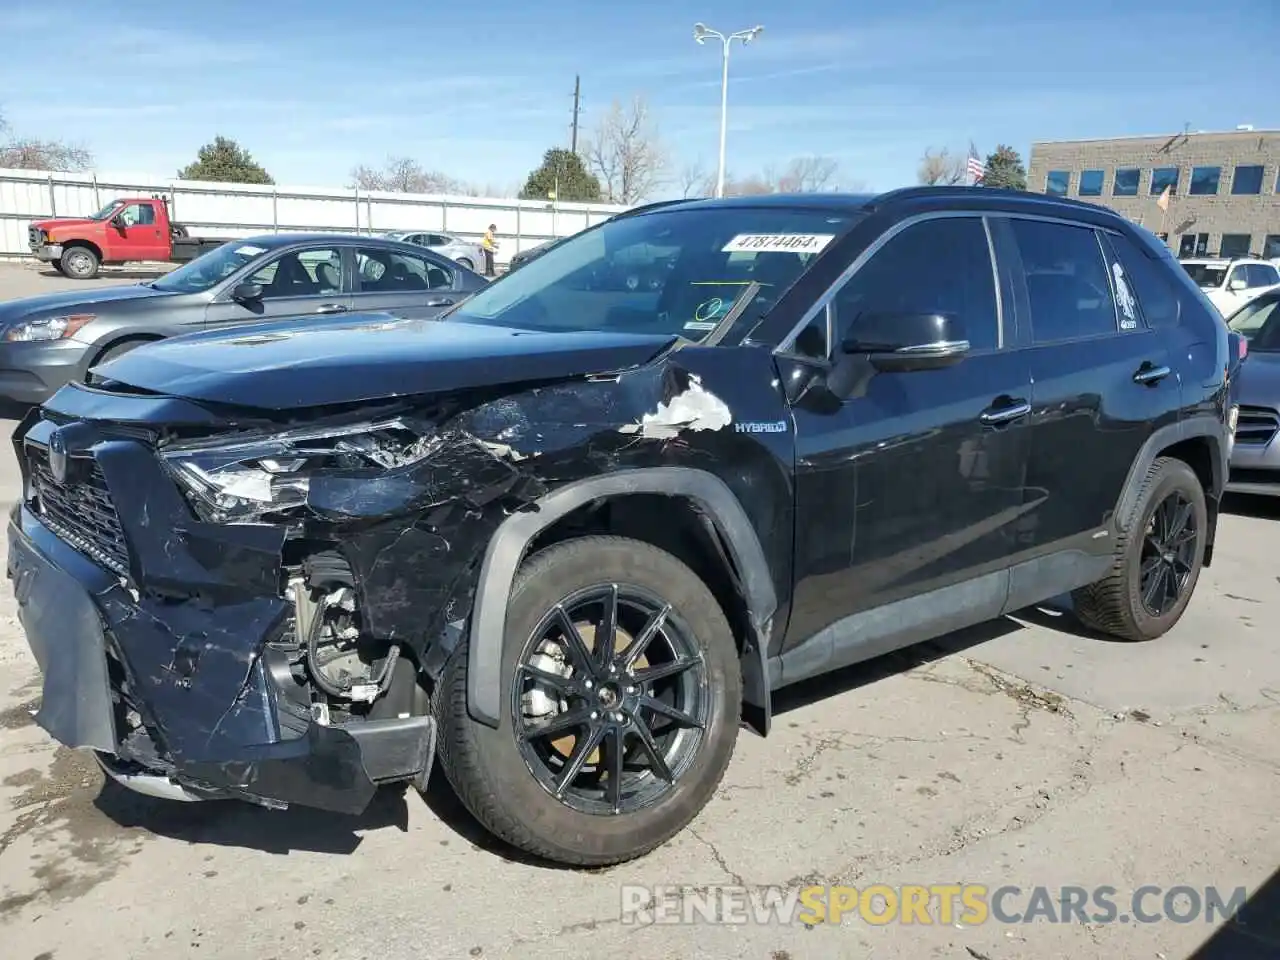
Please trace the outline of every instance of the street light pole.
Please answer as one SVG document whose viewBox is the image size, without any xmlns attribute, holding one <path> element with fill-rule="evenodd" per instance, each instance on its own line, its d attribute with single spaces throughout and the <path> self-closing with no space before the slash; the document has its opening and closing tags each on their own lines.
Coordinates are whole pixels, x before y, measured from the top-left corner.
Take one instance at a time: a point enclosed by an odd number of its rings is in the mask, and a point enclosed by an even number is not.
<svg viewBox="0 0 1280 960">
<path fill-rule="evenodd" d="M 757 26 L 749 30 L 732 33 L 727 35 L 709 28 L 705 24 L 697 23 L 694 28 L 694 40 L 703 45 L 709 37 L 717 39 L 722 43 L 722 80 L 718 170 L 715 197 L 724 196 L 726 168 L 727 111 L 728 76 L 730 51 L 733 40 L 739 40 L 745 45 L 758 36 L 763 30 L 763 26 Z"/>
</svg>

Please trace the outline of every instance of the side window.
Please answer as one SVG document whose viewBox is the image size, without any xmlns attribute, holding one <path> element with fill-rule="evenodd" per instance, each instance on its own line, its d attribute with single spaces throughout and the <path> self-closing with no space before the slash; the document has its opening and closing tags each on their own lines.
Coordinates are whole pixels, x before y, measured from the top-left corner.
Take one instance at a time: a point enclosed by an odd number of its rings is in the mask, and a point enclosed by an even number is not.
<svg viewBox="0 0 1280 960">
<path fill-rule="evenodd" d="M 126 226 L 142 226 L 155 225 L 155 211 L 151 205 L 134 203 L 126 206 L 119 214 Z"/>
<path fill-rule="evenodd" d="M 263 299 L 278 299 L 283 297 L 314 296 L 338 293 L 342 290 L 342 274 L 340 253 L 335 247 L 286 252 L 257 271 L 249 278 L 249 282 L 260 284 L 263 288 Z"/>
<path fill-rule="evenodd" d="M 907 228 L 892 238 L 839 290 L 832 302 L 836 337 L 842 338 L 860 313 L 949 313 L 958 320 L 974 352 L 995 350 L 999 342 L 999 315 L 992 264 L 986 232 L 980 217 L 953 217 L 926 221 Z"/>
<path fill-rule="evenodd" d="M 1136 297 L 1140 313 L 1151 328 L 1163 328 L 1177 326 L 1180 316 L 1180 305 L 1168 274 L 1169 269 L 1182 270 L 1178 265 L 1168 260 L 1157 261 L 1148 256 L 1127 237 L 1118 235 L 1109 235 L 1107 239 L 1112 259 L 1113 278 L 1118 263 L 1130 292 Z M 1116 283 L 1118 301 L 1124 296 Z M 1127 319 L 1122 312 L 1122 322 Z"/>
<path fill-rule="evenodd" d="M 1114 333 L 1117 329 L 1117 310 L 1112 295 L 1112 281 L 1095 231 L 1089 227 L 1014 218 L 1011 223 L 1022 260 L 1030 306 L 1034 342 L 1038 344 L 1091 337 Z"/>
<path fill-rule="evenodd" d="M 1280 283 L 1280 279 L 1275 268 L 1267 264 L 1258 263 L 1247 265 L 1250 287 L 1266 287 Z"/>
<path fill-rule="evenodd" d="M 357 261 L 361 284 L 361 291 L 365 293 L 383 293 L 407 291 L 424 291 L 451 287 L 453 283 L 452 273 L 426 258 L 402 253 L 370 248 L 359 248 L 357 252 Z"/>
</svg>

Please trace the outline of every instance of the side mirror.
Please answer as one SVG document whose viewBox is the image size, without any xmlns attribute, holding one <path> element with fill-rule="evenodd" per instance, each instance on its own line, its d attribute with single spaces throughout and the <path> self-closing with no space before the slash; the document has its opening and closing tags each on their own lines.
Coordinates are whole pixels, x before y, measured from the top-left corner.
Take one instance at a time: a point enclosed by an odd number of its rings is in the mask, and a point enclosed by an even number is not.
<svg viewBox="0 0 1280 960">
<path fill-rule="evenodd" d="M 231 293 L 231 297 L 234 301 L 242 303 L 257 301 L 261 299 L 263 293 L 263 289 L 261 285 L 257 283 L 247 282 L 242 282 L 235 287 Z"/>
<path fill-rule="evenodd" d="M 1233 277 L 1228 284 L 1228 290 L 1232 292 L 1238 292 L 1247 288 L 1247 280 L 1242 277 Z"/>
<path fill-rule="evenodd" d="M 121 215 L 117 214 L 110 219 L 110 224 L 118 229 L 124 229 L 126 225 Z"/>
<path fill-rule="evenodd" d="M 903 372 L 947 367 L 959 362 L 966 356 L 970 348 L 960 321 L 950 314 L 885 312 L 860 314 L 856 317 L 841 345 L 843 353 L 866 356 L 873 366 L 884 372 Z"/>
</svg>

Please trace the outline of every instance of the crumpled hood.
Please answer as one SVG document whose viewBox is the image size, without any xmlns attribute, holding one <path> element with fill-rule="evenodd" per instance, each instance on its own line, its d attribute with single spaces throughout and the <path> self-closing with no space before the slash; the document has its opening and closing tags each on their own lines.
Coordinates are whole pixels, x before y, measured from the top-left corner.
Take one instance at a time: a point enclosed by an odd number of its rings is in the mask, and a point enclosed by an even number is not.
<svg viewBox="0 0 1280 960">
<path fill-rule="evenodd" d="M 366 401 L 526 381 L 551 380 L 630 368 L 647 362 L 677 339 L 673 336 L 599 332 L 542 333 L 448 321 L 406 320 L 382 314 L 364 314 L 333 321 L 291 320 L 188 335 L 141 347 L 95 369 L 98 374 L 132 387 L 204 402 L 277 410 Z"/>
<path fill-rule="evenodd" d="M 71 313 L 95 312 L 95 308 L 105 304 L 174 295 L 141 284 L 77 289 L 0 302 L 0 328 L 19 320 Z"/>
</svg>

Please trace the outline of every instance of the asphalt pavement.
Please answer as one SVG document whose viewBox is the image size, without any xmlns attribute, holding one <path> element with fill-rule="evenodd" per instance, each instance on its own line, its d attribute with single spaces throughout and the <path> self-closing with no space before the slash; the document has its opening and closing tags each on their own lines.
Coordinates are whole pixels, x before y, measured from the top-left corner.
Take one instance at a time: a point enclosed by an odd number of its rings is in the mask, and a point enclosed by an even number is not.
<svg viewBox="0 0 1280 960">
<path fill-rule="evenodd" d="M 1178 627 L 1156 643 L 1129 644 L 1086 635 L 1065 616 L 1035 610 L 834 675 L 780 695 L 773 736 L 742 735 L 724 786 L 691 828 L 642 861 L 604 870 L 573 871 L 532 863 L 486 838 L 436 776 L 425 799 L 412 790 L 387 790 L 357 819 L 300 810 L 272 812 L 236 803 L 176 804 L 131 795 L 104 781 L 88 758 L 53 744 L 29 719 L 41 686 L 16 620 L 10 588 L 0 589 L 0 954 L 13 960 L 323 958 L 631 958 L 793 960 L 864 957 L 1001 960 L 1187 958 L 1217 933 L 1197 960 L 1280 956 L 1280 891 L 1262 892 L 1280 865 L 1280 631 L 1280 502 L 1233 500 L 1221 522 L 1217 557 Z M 812 885 L 953 885 L 1114 888 L 1122 904 L 1141 887 L 1246 890 L 1253 899 L 1242 923 L 1136 919 L 1054 923 L 1040 914 L 1031 923 L 877 922 L 858 910 L 836 923 L 713 922 L 675 911 L 643 924 L 622 910 L 639 886 L 684 885 L 704 897 L 728 884 L 756 891 Z M 0 266 L 0 298 L 67 287 L 69 282 L 28 267 Z M 17 467 L 7 443 L 0 451 L 0 503 L 20 497 Z M 137 277 L 104 276 L 100 282 L 134 282 Z"/>
</svg>

